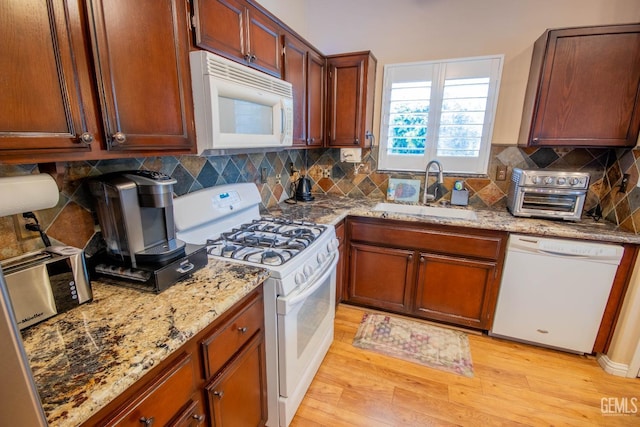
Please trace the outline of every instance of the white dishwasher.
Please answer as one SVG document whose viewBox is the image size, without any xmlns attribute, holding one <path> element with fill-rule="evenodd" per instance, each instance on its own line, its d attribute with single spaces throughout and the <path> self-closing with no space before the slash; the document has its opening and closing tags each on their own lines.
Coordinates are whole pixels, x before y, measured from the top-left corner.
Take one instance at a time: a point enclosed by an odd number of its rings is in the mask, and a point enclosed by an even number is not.
<svg viewBox="0 0 640 427">
<path fill-rule="evenodd" d="M 493 324 L 490 335 L 508 338 L 578 353 L 591 353 L 620 260 L 623 254 L 623 246 L 611 244 L 590 243 L 581 241 L 544 238 L 512 234 L 509 238 L 500 289 Z"/>
</svg>

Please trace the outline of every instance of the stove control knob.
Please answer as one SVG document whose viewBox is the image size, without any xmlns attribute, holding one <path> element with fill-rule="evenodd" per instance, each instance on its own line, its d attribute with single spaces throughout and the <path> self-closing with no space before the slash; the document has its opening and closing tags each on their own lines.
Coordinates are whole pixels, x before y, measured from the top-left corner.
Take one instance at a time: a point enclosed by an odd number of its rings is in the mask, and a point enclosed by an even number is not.
<svg viewBox="0 0 640 427">
<path fill-rule="evenodd" d="M 318 253 L 317 258 L 318 264 L 322 265 L 326 260 L 327 259 L 327 255 L 323 253 Z"/>
<path fill-rule="evenodd" d="M 575 185 L 579 184 L 580 180 L 576 177 L 571 177 L 569 181 L 570 185 L 574 186 Z"/>
<path fill-rule="evenodd" d="M 294 278 L 296 285 L 301 285 L 307 281 L 305 274 L 301 272 L 297 272 L 295 275 L 295 278 Z"/>
<path fill-rule="evenodd" d="M 337 251 L 337 250 L 339 246 L 339 242 L 337 238 L 333 238 L 327 245 L 327 252 L 330 253 Z"/>
<path fill-rule="evenodd" d="M 544 183 L 550 185 L 548 184 L 552 184 L 554 181 L 553 177 L 547 177 L 544 179 Z"/>
<path fill-rule="evenodd" d="M 542 181 L 541 177 L 537 176 L 533 176 L 531 179 L 531 182 L 534 184 L 538 184 Z"/>
<path fill-rule="evenodd" d="M 559 177 L 557 180 L 557 184 L 562 185 L 566 184 L 566 178 L 564 177 Z"/>
<path fill-rule="evenodd" d="M 304 266 L 303 271 L 303 272 L 307 279 L 308 278 L 313 274 L 314 270 L 314 268 L 310 265 L 308 264 Z"/>
</svg>

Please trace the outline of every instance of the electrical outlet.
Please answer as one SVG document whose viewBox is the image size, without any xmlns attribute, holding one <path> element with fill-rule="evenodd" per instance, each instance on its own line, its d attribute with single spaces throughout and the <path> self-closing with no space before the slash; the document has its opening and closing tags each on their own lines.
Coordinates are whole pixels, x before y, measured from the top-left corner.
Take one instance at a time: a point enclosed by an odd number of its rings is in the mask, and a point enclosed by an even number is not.
<svg viewBox="0 0 640 427">
<path fill-rule="evenodd" d="M 275 175 L 276 183 L 279 183 L 281 179 L 281 174 L 277 174 Z"/>
<path fill-rule="evenodd" d="M 361 163 L 355 167 L 357 167 L 357 173 L 360 174 L 369 174 L 370 172 L 370 167 L 369 163 Z"/>
<path fill-rule="evenodd" d="M 332 168 L 330 167 L 326 167 L 322 169 L 322 174 L 323 178 L 326 178 L 331 179 L 331 172 Z"/>
<path fill-rule="evenodd" d="M 496 171 L 496 181 L 504 181 L 506 180 L 507 172 L 507 166 L 505 165 L 498 165 Z"/>
</svg>

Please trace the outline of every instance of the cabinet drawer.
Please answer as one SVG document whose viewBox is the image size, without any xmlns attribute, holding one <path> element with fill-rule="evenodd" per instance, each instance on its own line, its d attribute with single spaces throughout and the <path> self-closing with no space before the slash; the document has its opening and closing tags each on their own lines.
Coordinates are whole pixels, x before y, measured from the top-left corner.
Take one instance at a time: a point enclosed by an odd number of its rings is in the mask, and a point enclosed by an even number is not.
<svg viewBox="0 0 640 427">
<path fill-rule="evenodd" d="M 506 234 L 494 231 L 474 230 L 444 226 L 429 228 L 421 226 L 413 227 L 407 226 L 402 223 L 394 223 L 384 219 L 384 223 L 354 222 L 349 222 L 349 232 L 350 240 L 377 244 L 387 246 L 419 250 L 464 256 L 497 260 L 500 256 Z"/>
<path fill-rule="evenodd" d="M 202 345 L 202 351 L 204 359 L 205 379 L 209 378 L 215 374 L 254 334 L 263 328 L 264 317 L 263 300 L 261 295 L 252 301 L 250 301 L 248 306 L 228 321 L 224 323 L 222 327 L 203 340 Z"/>
<path fill-rule="evenodd" d="M 192 402 L 191 398 L 194 391 L 195 370 L 191 354 L 184 353 L 157 376 L 152 381 L 139 396 L 126 405 L 123 409 L 118 412 L 105 424 L 111 426 L 141 426 L 142 420 L 153 420 L 154 425 L 164 425 L 174 418 L 184 407 Z"/>
</svg>

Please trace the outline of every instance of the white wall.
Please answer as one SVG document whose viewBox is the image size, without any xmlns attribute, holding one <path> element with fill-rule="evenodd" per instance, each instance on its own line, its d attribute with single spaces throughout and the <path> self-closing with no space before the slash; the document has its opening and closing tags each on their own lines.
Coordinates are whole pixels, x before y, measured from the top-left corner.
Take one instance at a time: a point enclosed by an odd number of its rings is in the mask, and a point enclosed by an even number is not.
<svg viewBox="0 0 640 427">
<path fill-rule="evenodd" d="M 371 50 L 378 59 L 375 121 L 374 134 L 379 132 L 380 91 L 384 64 L 505 53 L 505 61 L 493 139 L 493 144 L 513 144 L 517 142 L 533 43 L 547 28 L 634 22 L 640 21 L 640 1 L 635 0 L 392 0 L 271 0 L 268 3 L 285 5 L 305 3 L 308 33 L 302 35 L 325 54 L 364 50 Z"/>
</svg>

